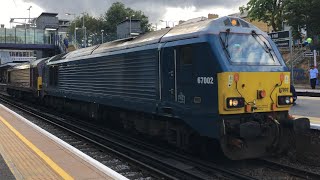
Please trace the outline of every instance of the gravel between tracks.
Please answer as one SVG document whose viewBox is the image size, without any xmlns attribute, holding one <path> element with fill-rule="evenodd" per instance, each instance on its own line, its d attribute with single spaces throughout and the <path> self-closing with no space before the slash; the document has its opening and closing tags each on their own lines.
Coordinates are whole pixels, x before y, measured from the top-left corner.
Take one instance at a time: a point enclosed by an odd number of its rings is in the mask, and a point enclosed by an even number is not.
<svg viewBox="0 0 320 180">
<path fill-rule="evenodd" d="M 320 131 L 316 130 L 311 130 L 306 134 L 310 137 L 311 143 L 309 146 L 304 147 L 303 146 L 301 150 L 303 153 L 296 156 L 292 156 L 272 157 L 271 157 L 267 159 L 281 164 L 282 164 L 296 168 L 318 174 L 320 175 Z"/>
</svg>

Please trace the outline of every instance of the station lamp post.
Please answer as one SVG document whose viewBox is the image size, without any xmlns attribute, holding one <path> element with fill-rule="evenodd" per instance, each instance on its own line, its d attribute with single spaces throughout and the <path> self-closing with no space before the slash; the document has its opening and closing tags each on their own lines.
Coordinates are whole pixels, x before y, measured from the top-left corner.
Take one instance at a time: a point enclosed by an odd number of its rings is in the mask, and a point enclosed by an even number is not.
<svg viewBox="0 0 320 180">
<path fill-rule="evenodd" d="M 134 15 L 130 15 L 129 17 L 129 36 L 131 36 L 132 26 L 131 27 L 132 17 L 136 16 Z M 126 17 L 127 18 L 128 20 L 128 17 Z"/>
<path fill-rule="evenodd" d="M 86 35 L 87 37 L 86 33 L 85 20 L 85 13 L 81 13 L 83 16 L 83 26 L 82 26 L 84 33 L 84 47 L 88 46 L 87 45 L 86 42 L 87 40 L 87 39 Z"/>
<path fill-rule="evenodd" d="M 94 34 L 90 34 L 89 36 L 88 34 L 88 48 L 91 44 L 91 47 L 94 43 L 94 37 L 95 35 Z"/>
<path fill-rule="evenodd" d="M 168 22 L 172 22 L 173 27 L 172 25 L 173 28 L 175 25 L 175 21 L 170 21 Z"/>
<path fill-rule="evenodd" d="M 27 9 L 29 12 L 29 22 L 31 25 L 30 14 L 31 10 L 32 6 L 31 6 Z M 29 24 L 29 26 L 30 26 L 30 25 Z"/>
<path fill-rule="evenodd" d="M 160 22 L 165 22 L 166 24 L 166 28 L 170 27 L 168 25 L 168 21 L 160 20 Z"/>
<path fill-rule="evenodd" d="M 166 24 L 166 28 L 169 28 L 170 26 L 170 22 L 172 23 L 172 27 L 173 27 L 175 26 L 175 22 L 174 24 L 175 21 L 171 21 L 160 20 L 160 22 L 165 22 Z"/>
<path fill-rule="evenodd" d="M 94 44 L 98 44 L 99 43 L 98 40 L 98 33 L 94 33 Z"/>
<path fill-rule="evenodd" d="M 75 43 L 75 47 L 77 44 L 77 40 L 76 37 L 77 39 L 76 33 L 79 28 L 77 27 L 75 27 L 74 33 Z"/>
<path fill-rule="evenodd" d="M 104 40 L 103 37 L 104 30 L 101 30 L 101 43 L 102 45 Z"/>
<path fill-rule="evenodd" d="M 158 29 L 158 25 L 159 24 L 155 23 L 155 28 L 156 32 Z"/>
<path fill-rule="evenodd" d="M 77 29 L 76 24 L 76 14 L 72 13 L 66 13 L 64 14 L 68 16 L 73 15 L 74 19 L 73 19 L 75 24 L 74 33 L 74 38 L 75 44 L 77 40 L 76 39 L 76 29 L 77 31 L 76 27 Z"/>
</svg>

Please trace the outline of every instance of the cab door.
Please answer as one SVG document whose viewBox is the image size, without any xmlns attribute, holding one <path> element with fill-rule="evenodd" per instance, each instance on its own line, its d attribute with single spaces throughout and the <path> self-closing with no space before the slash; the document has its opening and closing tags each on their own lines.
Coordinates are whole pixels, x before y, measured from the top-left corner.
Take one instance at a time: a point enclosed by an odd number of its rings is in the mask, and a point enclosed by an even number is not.
<svg viewBox="0 0 320 180">
<path fill-rule="evenodd" d="M 177 47 L 176 56 L 176 83 L 177 103 L 184 106 L 185 107 L 190 106 L 193 104 L 194 86 L 195 88 L 194 79 L 194 70 L 193 63 L 192 63 L 195 58 L 194 57 L 194 47 L 191 45 L 185 45 Z"/>
<path fill-rule="evenodd" d="M 210 46 L 206 43 L 196 43 L 192 44 L 187 44 L 176 47 L 177 48 L 176 53 L 176 92 L 177 96 L 176 101 L 179 107 L 183 108 L 187 113 L 191 109 L 196 109 L 209 111 L 213 112 L 217 103 L 217 77 L 216 75 L 219 67 L 216 59 L 213 55 L 211 51 Z"/>
<path fill-rule="evenodd" d="M 177 101 L 177 97 L 176 72 L 176 49 L 173 47 L 164 47 L 161 51 L 161 67 L 162 86 L 161 91 L 162 89 L 161 96 L 162 100 L 165 104 L 166 111 L 168 112 L 172 111 L 172 105 Z"/>
</svg>

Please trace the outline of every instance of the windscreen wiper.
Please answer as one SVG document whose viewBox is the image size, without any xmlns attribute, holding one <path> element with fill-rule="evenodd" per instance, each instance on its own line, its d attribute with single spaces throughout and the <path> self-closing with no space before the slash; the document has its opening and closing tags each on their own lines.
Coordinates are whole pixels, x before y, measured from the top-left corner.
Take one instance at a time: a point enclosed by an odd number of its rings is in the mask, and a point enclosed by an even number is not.
<svg viewBox="0 0 320 180">
<path fill-rule="evenodd" d="M 220 35 L 220 39 L 222 43 L 223 47 L 223 48 L 225 51 L 229 59 L 230 58 L 231 58 L 229 51 L 228 51 L 226 43 L 222 40 L 221 36 Z"/>
<path fill-rule="evenodd" d="M 231 58 L 230 54 L 227 48 L 228 48 L 228 38 L 230 31 L 230 29 L 227 29 L 226 31 L 225 40 L 223 41 L 220 34 L 220 36 L 219 36 L 221 41 L 223 45 L 223 48 L 227 54 L 229 58 Z"/>
<path fill-rule="evenodd" d="M 252 35 L 261 46 L 263 46 L 263 49 L 269 54 L 270 54 L 270 57 L 271 55 L 273 61 L 275 62 L 275 60 L 273 56 L 271 50 L 272 52 L 272 48 L 269 48 L 269 47 L 266 42 L 262 40 L 260 36 L 253 30 L 252 33 Z M 260 43 L 260 41 L 263 42 L 263 45 Z M 259 40 L 257 38 L 258 36 Z"/>
<path fill-rule="evenodd" d="M 267 51 L 270 55 L 271 56 L 273 61 L 275 62 L 275 60 L 273 56 L 271 51 L 272 49 L 273 48 L 268 48 L 270 47 L 266 44 L 267 43 L 263 41 L 264 45 L 267 50 Z"/>
</svg>

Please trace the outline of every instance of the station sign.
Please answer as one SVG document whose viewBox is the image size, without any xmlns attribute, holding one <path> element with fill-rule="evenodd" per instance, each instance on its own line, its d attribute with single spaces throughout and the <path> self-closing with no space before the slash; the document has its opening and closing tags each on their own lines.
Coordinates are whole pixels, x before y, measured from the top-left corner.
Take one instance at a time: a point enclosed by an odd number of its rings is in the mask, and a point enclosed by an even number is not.
<svg viewBox="0 0 320 180">
<path fill-rule="evenodd" d="M 279 48 L 290 48 L 291 44 L 291 35 L 290 31 L 280 31 L 276 32 L 268 33 L 268 34 L 270 37 L 274 42 L 277 46 Z"/>
<path fill-rule="evenodd" d="M 277 32 L 273 32 L 268 34 L 271 38 L 273 40 L 283 39 L 287 39 L 290 38 L 290 32 L 288 31 L 281 31 Z"/>
<path fill-rule="evenodd" d="M 304 52 L 304 57 L 313 57 L 314 53 L 312 52 Z"/>
<path fill-rule="evenodd" d="M 275 45 L 276 44 L 278 48 L 289 48 L 290 46 L 290 40 L 277 40 L 279 41 L 275 41 Z"/>
<path fill-rule="evenodd" d="M 314 57 L 314 53 L 311 51 L 307 51 L 309 52 L 304 52 L 304 57 Z M 320 51 L 317 51 L 317 55 L 318 57 L 320 53 L 318 52 Z"/>
</svg>

